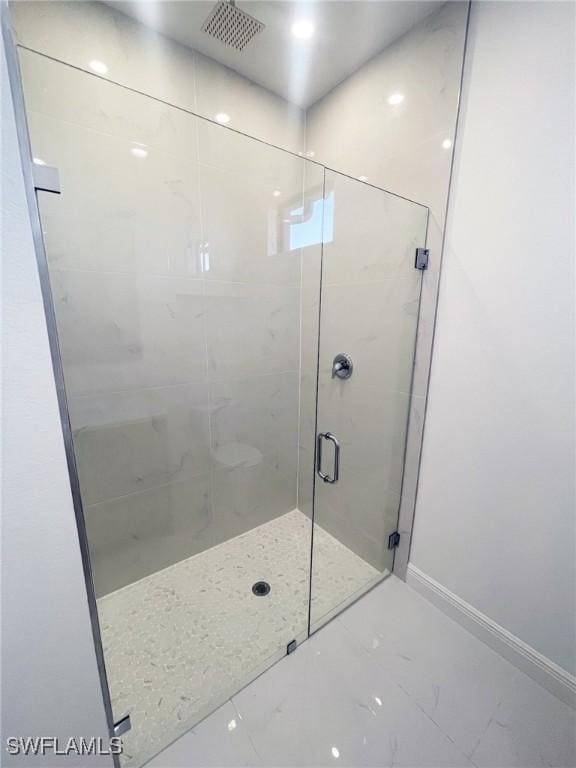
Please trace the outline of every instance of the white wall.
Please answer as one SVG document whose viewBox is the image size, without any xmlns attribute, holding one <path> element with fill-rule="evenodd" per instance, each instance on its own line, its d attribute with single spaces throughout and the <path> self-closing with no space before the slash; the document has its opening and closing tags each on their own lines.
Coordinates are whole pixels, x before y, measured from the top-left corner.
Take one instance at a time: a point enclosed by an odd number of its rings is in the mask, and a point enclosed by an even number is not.
<svg viewBox="0 0 576 768">
<path fill-rule="evenodd" d="M 2 686 L 2 738 L 10 736 L 106 737 L 107 730 L 95 655 L 51 363 L 46 326 L 24 189 L 3 46 L 1 62 L 2 124 L 2 203 L 1 207 L 3 283 L 2 288 L 3 361 L 2 446 Z M 62 757 L 8 758 L 2 742 L 2 765 L 62 765 Z M 111 758 L 71 758 L 66 759 L 66 765 L 111 765 Z"/>
<path fill-rule="evenodd" d="M 548 2 L 481 2 L 473 5 L 462 108 L 442 276 L 411 563 L 568 672 L 576 671 L 575 619 L 574 364 L 574 16 L 575 4 Z"/>
</svg>

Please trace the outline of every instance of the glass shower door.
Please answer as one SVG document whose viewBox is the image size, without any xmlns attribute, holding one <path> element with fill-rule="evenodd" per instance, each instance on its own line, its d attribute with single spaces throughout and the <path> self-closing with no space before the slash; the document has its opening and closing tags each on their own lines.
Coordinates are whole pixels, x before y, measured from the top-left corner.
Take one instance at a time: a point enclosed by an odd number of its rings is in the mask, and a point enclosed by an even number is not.
<svg viewBox="0 0 576 768">
<path fill-rule="evenodd" d="M 299 402 L 314 400 L 315 379 L 301 379 L 301 273 L 305 267 L 316 283 L 308 291 L 317 297 L 320 275 L 323 167 L 82 71 L 24 50 L 21 59 L 32 146 L 36 159 L 60 170 L 61 195 L 39 194 L 39 203 L 108 681 L 115 722 L 130 714 L 131 730 L 124 734 L 123 764 L 138 767 L 287 652 L 288 644 L 306 638 L 308 627 L 311 521 L 298 510 Z"/>
<path fill-rule="evenodd" d="M 312 632 L 392 570 L 394 551 L 388 548 L 389 536 L 396 531 L 400 504 L 414 353 L 423 273 L 414 268 L 415 248 L 425 246 L 428 210 L 423 206 L 329 170 L 325 174 L 325 191 L 317 410 L 317 431 L 311 602 L 311 626 Z"/>
</svg>

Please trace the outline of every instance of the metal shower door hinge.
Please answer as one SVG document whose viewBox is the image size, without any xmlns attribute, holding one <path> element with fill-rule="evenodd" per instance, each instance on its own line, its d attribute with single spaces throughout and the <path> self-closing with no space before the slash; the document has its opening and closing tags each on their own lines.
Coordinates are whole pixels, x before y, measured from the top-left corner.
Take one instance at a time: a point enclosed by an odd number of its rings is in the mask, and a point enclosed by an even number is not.
<svg viewBox="0 0 576 768">
<path fill-rule="evenodd" d="M 394 549 L 398 547 L 400 542 L 400 534 L 396 531 L 391 534 L 390 535 L 388 539 L 388 549 L 390 550 Z"/>
<path fill-rule="evenodd" d="M 425 248 L 417 248 L 415 256 L 415 268 L 422 271 L 428 269 L 429 255 L 429 249 Z"/>
<path fill-rule="evenodd" d="M 33 163 L 33 176 L 34 186 L 36 191 L 43 191 L 61 194 L 58 168 L 50 166 Z"/>
<path fill-rule="evenodd" d="M 297 643 L 296 639 L 291 640 L 287 645 L 287 654 L 291 654 L 295 651 L 297 647 Z"/>
<path fill-rule="evenodd" d="M 131 729 L 131 724 L 130 715 L 128 714 L 120 720 L 114 724 L 113 728 L 114 736 L 118 737 L 122 735 Z"/>
</svg>

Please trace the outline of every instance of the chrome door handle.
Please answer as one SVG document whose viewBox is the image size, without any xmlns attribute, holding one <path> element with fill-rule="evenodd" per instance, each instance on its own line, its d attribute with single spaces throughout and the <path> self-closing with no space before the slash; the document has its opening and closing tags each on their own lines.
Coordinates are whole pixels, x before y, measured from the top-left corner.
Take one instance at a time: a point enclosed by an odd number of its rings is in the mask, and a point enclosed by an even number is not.
<svg viewBox="0 0 576 768">
<path fill-rule="evenodd" d="M 317 435 L 316 463 L 316 470 L 319 477 L 325 482 L 330 482 L 329 476 L 323 473 L 321 468 L 322 466 L 322 443 L 324 436 L 323 432 Z"/>
<path fill-rule="evenodd" d="M 317 437 L 316 465 L 316 469 L 319 476 L 324 482 L 333 484 L 337 482 L 339 478 L 340 450 L 340 445 L 338 439 L 330 432 L 319 433 Z M 322 472 L 322 442 L 324 438 L 334 444 L 334 462 L 333 475 L 331 476 Z"/>
</svg>

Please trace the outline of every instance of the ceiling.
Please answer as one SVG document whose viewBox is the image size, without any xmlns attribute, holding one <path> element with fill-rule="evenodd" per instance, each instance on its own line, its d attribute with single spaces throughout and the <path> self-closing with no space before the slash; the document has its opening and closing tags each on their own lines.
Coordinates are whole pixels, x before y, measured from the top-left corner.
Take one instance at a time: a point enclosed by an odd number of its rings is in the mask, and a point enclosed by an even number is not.
<svg viewBox="0 0 576 768">
<path fill-rule="evenodd" d="M 320 0 L 316 2 L 288 2 L 284 0 L 238 0 L 237 6 L 264 23 L 266 27 L 241 52 L 229 47 L 200 30 L 215 3 L 203 0 L 110 0 L 107 4 L 165 35 L 214 59 L 290 101 L 306 109 L 371 58 L 440 6 L 438 0 Z M 293 23 L 303 18 L 314 23 L 314 35 L 306 40 L 296 40 L 291 30 Z"/>
</svg>

